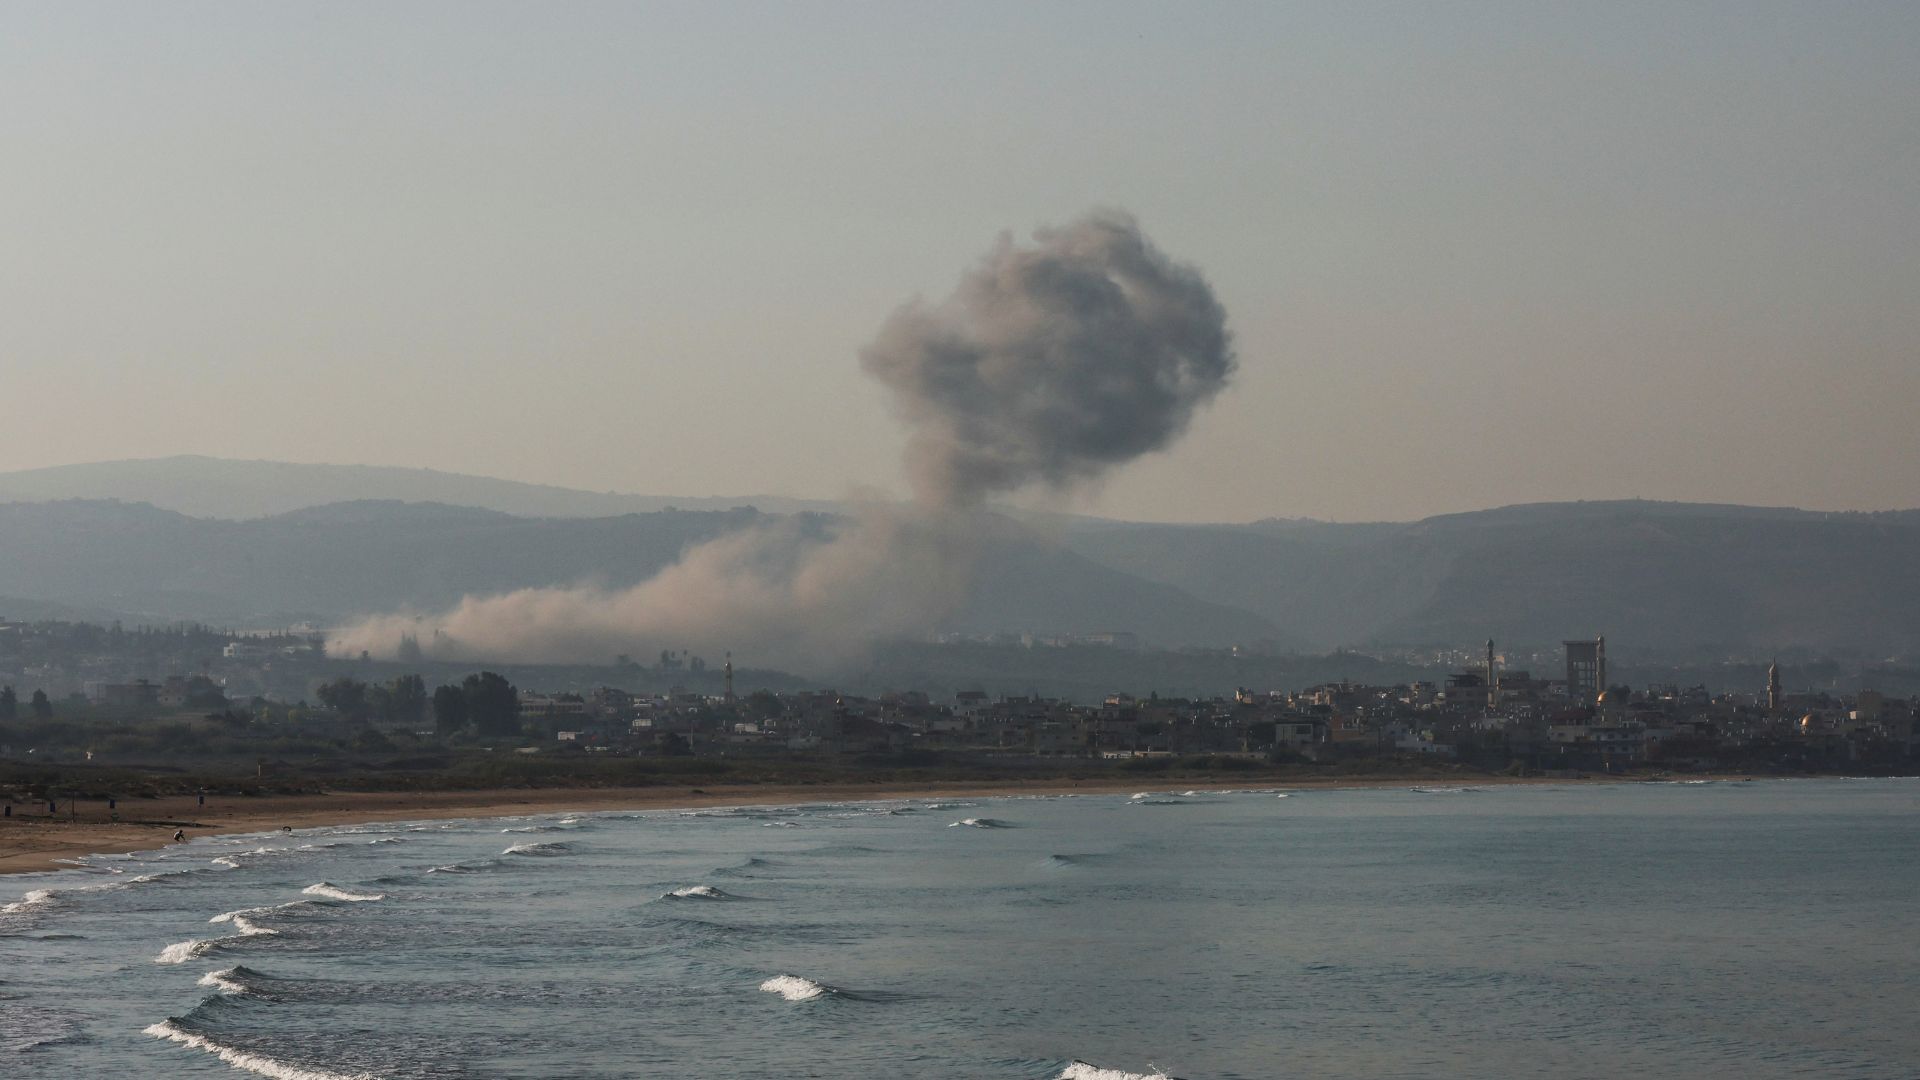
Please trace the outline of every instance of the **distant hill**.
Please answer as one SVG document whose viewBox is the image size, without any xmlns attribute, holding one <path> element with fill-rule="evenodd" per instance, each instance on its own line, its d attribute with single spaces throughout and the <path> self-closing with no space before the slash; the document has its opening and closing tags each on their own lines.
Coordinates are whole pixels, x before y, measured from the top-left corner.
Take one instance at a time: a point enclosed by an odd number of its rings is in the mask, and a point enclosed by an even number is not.
<svg viewBox="0 0 1920 1080">
<path fill-rule="evenodd" d="M 313 506 L 364 500 L 426 502 L 490 509 L 514 515 L 552 517 L 599 517 L 657 511 L 671 507 L 689 510 L 722 510 L 748 505 L 773 513 L 834 509 L 834 503 L 763 495 L 739 498 L 658 496 L 581 490 L 413 468 L 247 461 L 198 456 L 78 464 L 0 473 L 0 502 L 33 502 L 72 499 L 109 499 L 143 503 L 193 516 L 238 519 L 265 517 Z"/>
<path fill-rule="evenodd" d="M 526 518 L 483 509 L 388 501 L 363 501 L 302 509 L 273 517 L 236 521 L 195 517 L 143 504 L 98 500 L 0 504 L 0 596 L 156 620 L 188 619 L 259 627 L 313 620 L 328 624 L 407 606 L 438 611 L 466 596 L 529 587 L 589 583 L 617 589 L 642 582 L 675 561 L 687 547 L 766 520 L 753 509 L 660 512 L 596 518 Z M 947 624 L 962 632 L 1027 631 L 1056 634 L 1127 630 L 1166 644 L 1223 644 L 1279 636 L 1269 622 L 1229 605 L 1197 600 L 1175 588 L 1105 567 L 1008 524 L 982 555 L 969 602 Z"/>
<path fill-rule="evenodd" d="M 1601 633 L 1624 646 L 1663 650 L 1841 649 L 1883 655 L 1920 652 L 1920 511 L 1837 515 L 1779 508 L 1622 501 L 1518 506 L 1403 523 L 1264 522 L 1246 526 L 1084 525 L 1066 533 L 1066 546 L 1098 562 L 1215 602 L 1231 603 L 1267 617 L 1294 638 L 1320 648 L 1346 644 L 1464 644 L 1489 637 L 1536 644 Z"/>
<path fill-rule="evenodd" d="M 1920 510 L 1858 515 L 1713 504 L 1605 501 L 1522 505 L 1407 522 L 1338 524 L 1291 518 L 1221 526 L 1144 524 L 1050 514 L 1018 515 L 1036 530 L 987 553 L 970 603 L 950 620 L 953 630 L 1066 633 L 1124 629 L 1165 645 L 1269 642 L 1284 648 L 1472 643 L 1490 637 L 1516 644 L 1550 645 L 1565 637 L 1605 633 L 1618 649 L 1687 650 L 1695 658 L 1801 648 L 1875 656 L 1920 655 Z M 183 457 L 0 473 L 0 596 L 80 610 L 249 622 L 336 618 L 407 604 L 438 607 L 469 593 L 588 580 L 630 585 L 672 561 L 684 547 L 769 514 L 836 510 L 836 505 L 777 498 L 700 499 L 589 492 L 415 469 L 292 464 Z"/>
</svg>

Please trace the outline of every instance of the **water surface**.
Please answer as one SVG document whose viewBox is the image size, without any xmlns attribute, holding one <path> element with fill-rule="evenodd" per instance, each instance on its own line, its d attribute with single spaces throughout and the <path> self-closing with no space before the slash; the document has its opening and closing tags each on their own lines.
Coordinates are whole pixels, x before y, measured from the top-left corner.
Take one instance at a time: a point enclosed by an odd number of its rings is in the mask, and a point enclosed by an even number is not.
<svg viewBox="0 0 1920 1080">
<path fill-rule="evenodd" d="M 282 1078 L 949 1077 L 1616 1077 L 1631 1075 L 1906 1078 L 1920 1075 L 1920 931 L 1920 781 L 1827 781 L 1236 793 L 878 802 L 386 824 L 212 839 L 142 856 L 92 857 L 82 869 L 8 879 L 0 916 L 0 1073 L 11 1077 L 263 1075 Z"/>
</svg>

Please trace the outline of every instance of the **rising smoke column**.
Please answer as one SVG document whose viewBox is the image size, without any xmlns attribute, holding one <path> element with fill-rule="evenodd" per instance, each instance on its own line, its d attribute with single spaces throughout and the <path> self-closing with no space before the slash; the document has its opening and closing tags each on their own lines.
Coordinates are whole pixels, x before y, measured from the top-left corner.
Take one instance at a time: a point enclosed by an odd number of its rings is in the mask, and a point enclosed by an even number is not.
<svg viewBox="0 0 1920 1080">
<path fill-rule="evenodd" d="M 1166 446 L 1184 431 L 1193 414 L 1222 388 L 1235 367 L 1223 310 L 1196 268 L 1173 262 L 1151 245 L 1129 214 L 1105 212 L 1035 234 L 1036 246 L 1022 248 L 1008 234 L 941 304 L 912 303 L 895 312 L 862 355 L 863 368 L 892 390 L 911 429 L 907 465 L 917 498 L 929 505 L 971 508 L 990 496 L 1038 483 L 1059 489 L 1096 477 L 1110 468 Z"/>
<path fill-rule="evenodd" d="M 677 563 L 632 589 L 538 588 L 467 600 L 439 615 L 397 614 L 367 619 L 329 642 L 336 655 L 392 655 L 407 634 L 438 658 L 574 662 L 688 647 L 711 653 L 729 649 L 766 664 L 813 669 L 850 660 L 879 638 L 925 631 L 963 603 L 975 561 L 995 525 L 980 507 L 990 497 L 1036 486 L 1057 491 L 1095 480 L 1112 468 L 1169 445 L 1226 383 L 1235 367 L 1223 310 L 1198 270 L 1163 256 L 1124 212 L 1097 212 L 1066 226 L 1038 230 L 1030 247 L 1004 235 L 947 299 L 931 304 L 917 299 L 894 312 L 861 356 L 862 368 L 889 388 L 911 432 L 905 458 L 915 503 L 867 506 L 823 540 L 788 522 L 752 528 L 690 548 Z"/>
</svg>

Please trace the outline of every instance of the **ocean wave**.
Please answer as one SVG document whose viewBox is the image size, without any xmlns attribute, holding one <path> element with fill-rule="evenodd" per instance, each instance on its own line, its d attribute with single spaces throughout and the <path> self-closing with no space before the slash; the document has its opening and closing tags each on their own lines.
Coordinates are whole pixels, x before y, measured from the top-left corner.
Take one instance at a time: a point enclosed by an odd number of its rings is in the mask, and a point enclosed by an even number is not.
<svg viewBox="0 0 1920 1080">
<path fill-rule="evenodd" d="M 1476 793 L 1482 789 L 1462 786 L 1460 787 L 1415 787 L 1408 789 L 1412 792 L 1423 794 L 1453 794 Z"/>
<path fill-rule="evenodd" d="M 789 820 L 775 820 L 761 823 L 762 827 L 791 828 L 803 827 L 800 822 Z"/>
<path fill-rule="evenodd" d="M 230 1066 L 277 1080 L 376 1080 L 370 1074 L 346 1074 L 303 1067 L 218 1042 L 200 1033 L 182 1027 L 174 1018 L 148 1026 L 143 1034 L 167 1040 L 212 1054 Z"/>
<path fill-rule="evenodd" d="M 257 925 L 239 913 L 230 913 L 232 917 L 227 920 L 235 929 L 235 934 L 206 939 L 193 939 L 169 945 L 154 958 L 155 963 L 178 964 L 203 957 L 212 951 L 255 937 L 279 935 L 278 930 Z"/>
<path fill-rule="evenodd" d="M 996 819 L 988 818 L 969 818 L 956 822 L 951 823 L 946 827 L 966 827 L 984 829 L 1012 828 L 1016 827 L 1010 823 Z"/>
<path fill-rule="evenodd" d="M 0 915 L 27 914 L 37 912 L 53 906 L 60 891 L 52 889 L 37 889 L 26 892 L 20 900 L 0 907 Z"/>
<path fill-rule="evenodd" d="M 138 885 L 154 883 L 173 877 L 194 872 L 191 868 L 121 878 L 92 885 L 29 890 L 20 900 L 0 906 L 0 915 L 25 915 L 39 913 L 56 907 L 71 894 L 120 891 Z"/>
<path fill-rule="evenodd" d="M 1176 1080 L 1152 1065 L 1147 1066 L 1153 1071 L 1147 1073 L 1134 1073 L 1121 1070 L 1103 1068 L 1081 1060 L 1075 1059 L 1068 1064 L 1055 1080 Z"/>
<path fill-rule="evenodd" d="M 206 973 L 197 981 L 197 985 L 212 988 L 231 995 L 257 997 L 276 1001 L 276 995 L 269 989 L 272 979 L 242 965 L 232 967 Z"/>
<path fill-rule="evenodd" d="M 825 996 L 842 994 L 842 990 L 806 978 L 789 975 L 780 975 L 768 979 L 761 983 L 759 989 L 764 992 L 777 994 L 791 1002 L 814 1000 Z"/>
<path fill-rule="evenodd" d="M 503 850 L 502 855 L 549 856 L 564 854 L 573 850 L 573 844 L 566 842 L 517 843 Z"/>
<path fill-rule="evenodd" d="M 223 939 L 193 939 L 168 945 L 154 957 L 154 963 L 165 964 L 180 964 L 203 956 L 217 948 Z"/>
<path fill-rule="evenodd" d="M 240 909 L 219 914 L 209 919 L 210 924 L 232 923 L 238 925 L 245 919 L 281 915 L 318 908 L 319 902 L 303 900 L 291 901 L 277 905 Z"/>
<path fill-rule="evenodd" d="M 662 899 L 736 900 L 741 898 L 715 887 L 703 884 L 678 888 L 662 895 Z"/>
<path fill-rule="evenodd" d="M 385 899 L 385 893 L 355 893 L 327 882 L 320 882 L 302 889 L 302 894 L 325 897 L 331 899 L 350 902 L 371 902 Z"/>
<path fill-rule="evenodd" d="M 1171 797 L 1153 798 L 1143 794 L 1133 796 L 1128 805 L 1190 805 L 1189 800 Z"/>
<path fill-rule="evenodd" d="M 525 826 L 503 828 L 499 831 L 503 834 L 522 834 L 563 832 L 568 830 L 560 824 L 542 824 Z"/>
<path fill-rule="evenodd" d="M 399 837 L 382 837 L 367 841 L 367 846 L 390 844 L 403 842 L 403 838 Z"/>
<path fill-rule="evenodd" d="M 210 862 L 238 870 L 244 865 L 275 858 L 322 846 L 339 846 L 337 845 L 306 845 L 302 847 L 269 847 L 263 846 L 244 851 L 214 857 Z"/>
</svg>

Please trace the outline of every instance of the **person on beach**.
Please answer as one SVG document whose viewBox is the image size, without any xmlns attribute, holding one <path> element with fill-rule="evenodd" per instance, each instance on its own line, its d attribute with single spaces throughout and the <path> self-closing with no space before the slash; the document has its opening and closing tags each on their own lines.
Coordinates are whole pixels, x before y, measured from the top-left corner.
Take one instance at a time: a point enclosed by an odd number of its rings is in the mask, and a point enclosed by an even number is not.
<svg viewBox="0 0 1920 1080">
<path fill-rule="evenodd" d="M 186 838 L 183 829 L 177 829 L 172 839 L 177 842 L 184 842 Z"/>
</svg>

